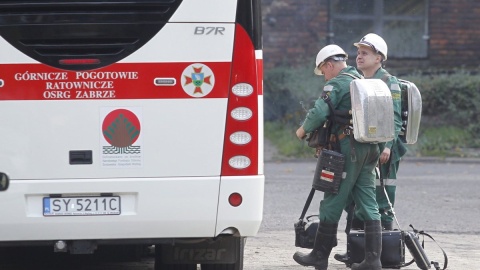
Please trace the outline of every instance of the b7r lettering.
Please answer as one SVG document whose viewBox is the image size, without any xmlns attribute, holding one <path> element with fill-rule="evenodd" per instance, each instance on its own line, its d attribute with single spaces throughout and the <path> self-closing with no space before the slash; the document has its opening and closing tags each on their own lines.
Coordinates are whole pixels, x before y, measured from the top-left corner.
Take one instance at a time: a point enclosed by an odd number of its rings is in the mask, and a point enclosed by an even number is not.
<svg viewBox="0 0 480 270">
<path fill-rule="evenodd" d="M 224 35 L 225 27 L 207 27 L 197 26 L 195 29 L 194 34 L 197 35 Z"/>
</svg>

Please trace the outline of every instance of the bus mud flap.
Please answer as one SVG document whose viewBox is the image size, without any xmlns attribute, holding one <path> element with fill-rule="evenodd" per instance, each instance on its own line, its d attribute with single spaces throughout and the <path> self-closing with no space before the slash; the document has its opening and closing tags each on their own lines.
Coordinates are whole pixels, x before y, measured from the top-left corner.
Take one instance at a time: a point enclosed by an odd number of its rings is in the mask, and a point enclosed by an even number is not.
<svg viewBox="0 0 480 270">
<path fill-rule="evenodd" d="M 207 264 L 214 264 L 218 263 L 227 264 L 232 264 L 237 262 L 240 251 L 240 242 L 244 238 L 228 236 L 230 237 L 219 237 L 215 239 L 207 239 L 204 241 L 197 243 L 179 243 L 177 242 L 171 245 L 162 245 L 161 257 L 163 262 L 169 264 L 182 264 L 186 263 Z"/>
</svg>

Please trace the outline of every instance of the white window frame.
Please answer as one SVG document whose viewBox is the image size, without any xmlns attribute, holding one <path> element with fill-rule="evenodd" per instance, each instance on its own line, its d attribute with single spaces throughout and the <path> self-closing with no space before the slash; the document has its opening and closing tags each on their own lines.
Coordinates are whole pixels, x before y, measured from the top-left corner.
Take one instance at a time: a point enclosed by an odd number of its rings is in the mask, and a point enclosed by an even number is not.
<svg viewBox="0 0 480 270">
<path fill-rule="evenodd" d="M 401 59 L 420 59 L 428 57 L 428 51 L 429 31 L 428 26 L 429 0 L 419 0 L 424 2 L 424 11 L 422 15 L 417 15 L 401 14 L 393 15 L 385 14 L 385 6 L 390 0 L 373 0 L 373 10 L 372 14 L 361 14 L 357 12 L 346 12 L 335 9 L 335 4 L 343 0 L 328 0 L 329 13 L 327 43 L 340 45 L 348 54 L 352 56 L 356 55 L 356 48 L 352 45 L 366 34 L 372 32 L 384 37 L 389 47 L 388 56 L 391 60 L 392 58 Z M 396 34 L 388 33 L 388 24 L 394 22 L 419 22 L 423 29 L 415 28 L 417 35 L 412 36 L 404 30 L 403 36 Z M 347 29 L 347 31 L 341 31 L 337 29 L 336 24 L 340 22 L 347 23 L 357 28 Z M 358 25 L 367 22 L 369 23 L 361 32 L 357 31 Z M 404 39 L 411 39 L 406 41 Z"/>
</svg>

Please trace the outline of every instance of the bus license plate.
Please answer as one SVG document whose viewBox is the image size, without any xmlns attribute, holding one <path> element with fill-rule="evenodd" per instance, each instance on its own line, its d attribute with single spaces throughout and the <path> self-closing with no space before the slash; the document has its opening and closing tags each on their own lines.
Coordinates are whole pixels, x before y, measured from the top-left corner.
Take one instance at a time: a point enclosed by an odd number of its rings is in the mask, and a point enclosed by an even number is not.
<svg viewBox="0 0 480 270">
<path fill-rule="evenodd" d="M 120 196 L 106 196 L 104 197 L 58 197 L 60 198 L 46 197 L 43 198 L 43 216 L 76 216 L 109 215 L 118 215 L 121 213 L 120 204 Z"/>
</svg>

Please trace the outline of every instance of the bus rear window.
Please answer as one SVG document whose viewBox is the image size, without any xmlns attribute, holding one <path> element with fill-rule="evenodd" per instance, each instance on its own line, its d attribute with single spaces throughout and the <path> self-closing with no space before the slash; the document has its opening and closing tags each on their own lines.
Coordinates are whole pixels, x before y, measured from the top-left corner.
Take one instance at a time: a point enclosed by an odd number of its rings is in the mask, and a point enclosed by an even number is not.
<svg viewBox="0 0 480 270">
<path fill-rule="evenodd" d="M 42 63 L 55 67 L 67 70 L 89 70 L 107 66 L 128 56 L 146 43 L 161 30 L 178 8 L 183 0 L 148 0 L 136 1 L 128 0 L 80 1 L 1 1 L 0 6 L 0 35 L 12 45 L 30 57 Z M 65 65 L 64 63 L 78 63 Z"/>
</svg>

